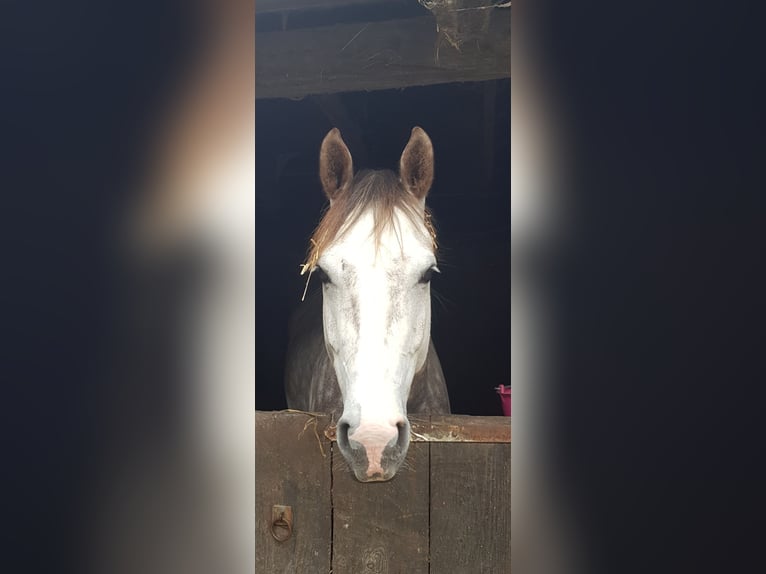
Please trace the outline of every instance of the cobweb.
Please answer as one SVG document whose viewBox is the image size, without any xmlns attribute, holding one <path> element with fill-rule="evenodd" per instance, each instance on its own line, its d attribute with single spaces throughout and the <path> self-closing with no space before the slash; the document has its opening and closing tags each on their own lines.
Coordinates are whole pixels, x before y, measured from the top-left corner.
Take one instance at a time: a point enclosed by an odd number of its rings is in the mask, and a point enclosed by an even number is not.
<svg viewBox="0 0 766 574">
<path fill-rule="evenodd" d="M 444 41 L 458 52 L 462 52 L 465 45 L 478 45 L 486 35 L 488 31 L 491 14 L 495 8 L 511 8 L 511 0 L 418 0 L 419 3 L 433 14 L 436 20 L 437 28 L 436 61 L 439 61 L 439 48 Z"/>
</svg>

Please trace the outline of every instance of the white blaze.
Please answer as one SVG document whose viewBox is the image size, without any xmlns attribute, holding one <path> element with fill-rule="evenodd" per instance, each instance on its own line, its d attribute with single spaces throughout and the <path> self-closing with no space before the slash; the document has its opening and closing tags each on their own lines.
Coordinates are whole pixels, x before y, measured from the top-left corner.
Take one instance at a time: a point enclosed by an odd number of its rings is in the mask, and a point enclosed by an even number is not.
<svg viewBox="0 0 766 574">
<path fill-rule="evenodd" d="M 359 409 L 360 420 L 392 426 L 404 416 L 412 377 L 425 364 L 430 334 L 430 290 L 428 284 L 419 282 L 424 272 L 436 264 L 430 244 L 405 216 L 396 217 L 396 230 L 388 229 L 382 236 L 377 250 L 374 242 L 372 214 L 368 212 L 360 217 L 356 224 L 321 256 L 319 263 L 332 282 L 324 286 L 324 314 L 325 338 L 338 376 L 346 411 Z"/>
</svg>

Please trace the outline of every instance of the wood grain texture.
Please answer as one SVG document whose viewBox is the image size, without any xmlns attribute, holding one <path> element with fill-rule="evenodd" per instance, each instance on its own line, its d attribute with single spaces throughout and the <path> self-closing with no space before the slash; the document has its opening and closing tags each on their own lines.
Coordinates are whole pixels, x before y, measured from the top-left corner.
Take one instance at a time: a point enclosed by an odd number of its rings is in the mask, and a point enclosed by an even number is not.
<svg viewBox="0 0 766 574">
<path fill-rule="evenodd" d="M 385 4 L 388 0 L 255 0 L 255 7 L 256 14 L 260 14 L 278 12 L 287 12 L 299 10 L 304 10 L 331 9 L 350 6 L 361 5 Z"/>
<path fill-rule="evenodd" d="M 492 14 L 487 32 L 479 39 L 462 45 L 459 50 L 453 47 L 437 33 L 436 19 L 430 15 L 416 18 L 376 22 L 341 24 L 323 27 L 263 33 L 256 38 L 256 98 L 300 98 L 308 95 L 357 91 L 367 91 L 456 82 L 473 82 L 510 77 L 510 11 L 497 11 Z"/>
<path fill-rule="evenodd" d="M 256 555 L 256 574 L 286 574 L 325 573 L 330 572 L 331 540 L 331 469 L 330 444 L 323 434 L 329 420 L 328 416 L 297 413 L 270 413 L 256 412 L 255 445 Z M 270 531 L 273 505 L 291 505 L 294 519 L 292 536 L 286 542 L 276 542 Z"/>
<path fill-rule="evenodd" d="M 406 464 L 392 481 L 381 483 L 357 483 L 331 439 L 329 416 L 292 411 L 266 413 L 256 412 L 256 573 L 387 574 L 502 574 L 510 572 L 511 502 L 511 470 L 510 417 L 426 416 L 412 422 L 414 431 L 426 433 L 410 445 Z M 294 517 L 293 537 L 282 543 L 275 541 L 270 532 L 272 505 L 291 505 Z"/>
<path fill-rule="evenodd" d="M 401 469 L 395 478 L 388 482 L 372 483 L 360 483 L 351 475 L 335 446 L 334 452 L 333 493 L 334 519 L 333 552 L 333 574 L 428 574 L 429 537 L 428 444 L 411 444 L 407 458 L 408 468 Z"/>
<path fill-rule="evenodd" d="M 410 417 L 412 442 L 445 442 L 468 443 L 510 443 L 512 438 L 511 417 L 486 417 L 462 415 L 416 415 Z M 336 440 L 336 426 L 329 426 L 325 432 L 325 436 L 332 441 Z"/>
<path fill-rule="evenodd" d="M 431 443 L 431 488 L 431 515 L 430 519 L 431 553 L 431 574 L 505 574 L 511 571 L 510 549 L 511 543 L 511 444 L 463 444 Z"/>
<path fill-rule="evenodd" d="M 511 417 L 500 417 L 457 415 L 431 415 L 428 420 L 419 419 L 411 420 L 413 441 L 434 442 L 484 443 L 511 443 Z"/>
</svg>

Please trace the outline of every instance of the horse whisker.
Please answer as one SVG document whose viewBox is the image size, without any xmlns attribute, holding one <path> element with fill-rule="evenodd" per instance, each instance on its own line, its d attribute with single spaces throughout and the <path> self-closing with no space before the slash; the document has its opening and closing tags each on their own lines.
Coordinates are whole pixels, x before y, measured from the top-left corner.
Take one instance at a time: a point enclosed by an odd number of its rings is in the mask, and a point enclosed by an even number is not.
<svg viewBox="0 0 766 574">
<path fill-rule="evenodd" d="M 455 307 L 454 303 L 451 300 L 444 296 L 431 286 L 431 293 L 433 297 L 441 306 L 445 311 L 449 311 L 450 309 Z"/>
</svg>

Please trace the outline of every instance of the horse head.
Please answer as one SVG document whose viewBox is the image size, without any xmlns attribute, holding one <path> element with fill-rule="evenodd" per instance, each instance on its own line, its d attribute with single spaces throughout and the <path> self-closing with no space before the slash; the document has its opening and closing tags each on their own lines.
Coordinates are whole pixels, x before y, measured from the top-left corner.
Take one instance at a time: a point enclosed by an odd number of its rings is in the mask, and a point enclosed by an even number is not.
<svg viewBox="0 0 766 574">
<path fill-rule="evenodd" d="M 405 458 L 410 441 L 410 426 L 407 416 L 407 403 L 413 379 L 425 367 L 429 349 L 431 313 L 430 278 L 437 269 L 435 238 L 425 204 L 433 179 L 433 148 L 428 135 L 416 126 L 401 156 L 398 175 L 391 171 L 363 171 L 355 174 L 351 155 L 338 130 L 333 128 L 323 140 L 320 155 L 320 179 L 331 204 L 315 233 L 306 269 L 322 280 L 324 342 L 343 397 L 342 413 L 337 426 L 337 445 L 359 481 L 386 481 L 394 476 Z"/>
</svg>

